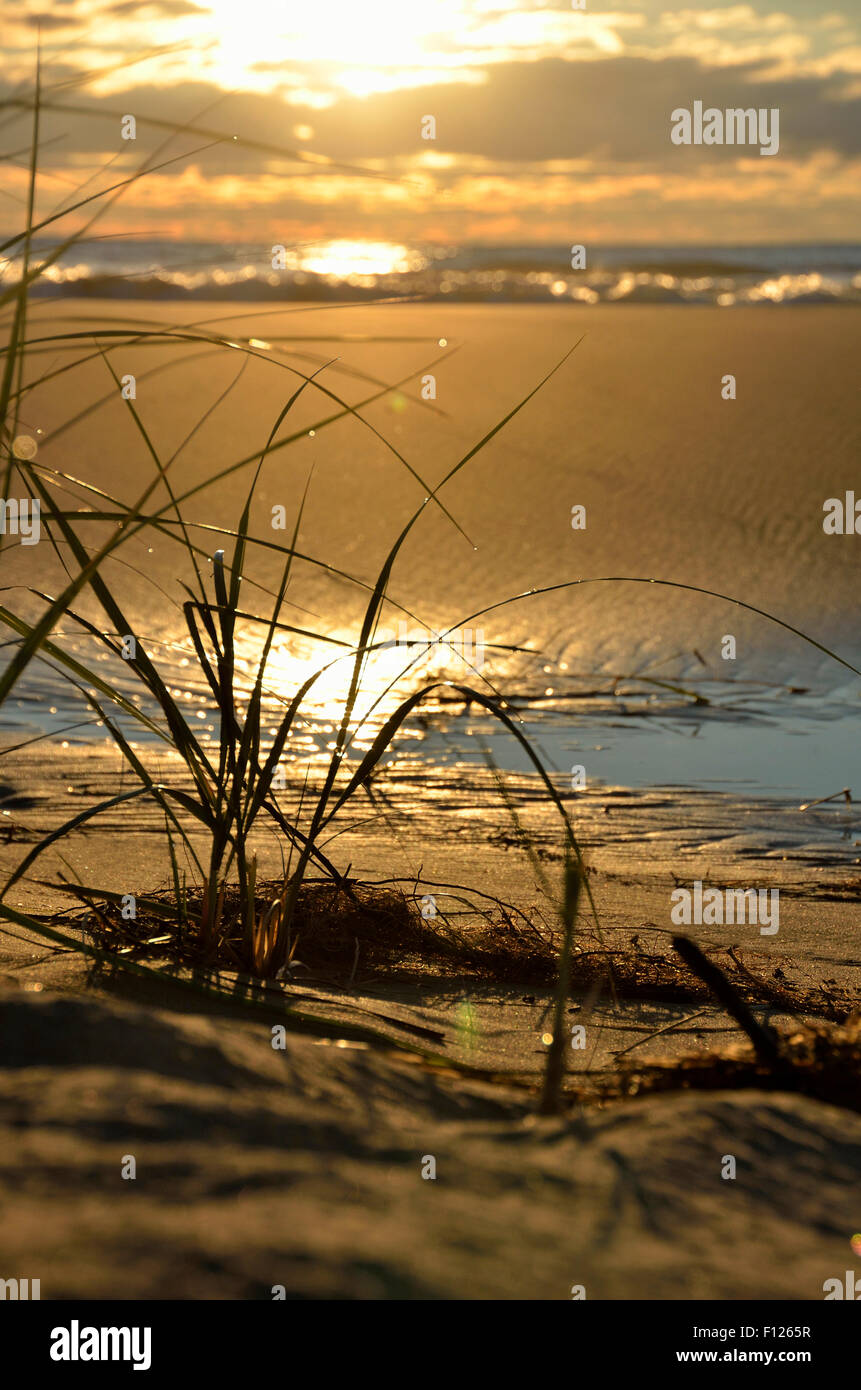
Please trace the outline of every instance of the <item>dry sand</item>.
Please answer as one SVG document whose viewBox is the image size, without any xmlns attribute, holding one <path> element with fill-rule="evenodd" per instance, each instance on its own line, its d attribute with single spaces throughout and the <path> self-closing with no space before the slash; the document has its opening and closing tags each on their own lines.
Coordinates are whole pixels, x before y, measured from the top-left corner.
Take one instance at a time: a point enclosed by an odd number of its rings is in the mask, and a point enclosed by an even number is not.
<svg viewBox="0 0 861 1390">
<path fill-rule="evenodd" d="M 268 1298 L 282 1284 L 290 1297 L 568 1299 L 573 1285 L 584 1285 L 587 1298 L 820 1299 L 824 1282 L 850 1267 L 861 1159 L 861 1116 L 802 1096 L 752 1090 L 654 1096 L 586 1107 L 559 1121 L 536 1118 L 536 1094 L 514 1083 L 539 1079 L 548 998 L 532 984 L 492 987 L 469 978 L 389 983 L 362 970 L 348 995 L 299 981 L 287 994 L 310 1015 L 340 1019 L 321 1039 L 288 1034 L 285 1051 L 273 1051 L 268 1023 L 205 1004 L 168 984 L 159 988 L 85 961 L 14 926 L 0 938 L 0 1149 L 3 1154 L 4 1260 L 42 1280 L 42 1298 Z M 670 864 L 749 874 L 750 862 L 729 849 L 697 857 L 693 826 L 679 831 L 677 806 L 608 793 L 594 798 L 578 823 L 598 871 L 593 885 L 609 937 L 651 939 L 644 923 L 667 921 Z M 785 939 L 739 942 L 744 965 L 766 979 L 776 967 L 799 986 L 827 976 L 857 1000 L 857 904 L 833 899 L 852 882 L 838 865 L 824 878 L 815 863 L 767 861 L 756 864 L 787 890 Z M 739 1038 L 719 1006 L 663 1003 L 645 996 L 616 1005 L 605 995 L 589 1017 L 590 1051 L 571 1067 L 608 1068 L 623 1047 L 642 1059 L 703 1052 Z M 471 818 L 462 802 L 404 827 L 414 836 L 412 857 L 450 881 L 481 884 L 527 907 L 541 902 L 522 854 L 489 841 L 494 828 Z M 89 881 L 158 886 L 156 826 L 116 822 L 68 848 Z M 494 1084 L 427 1067 L 384 1042 L 404 1038 L 399 1019 L 438 1031 L 437 1054 L 498 1074 Z M 391 871 L 392 842 L 383 829 L 349 837 L 342 851 L 370 873 Z M 55 893 L 32 885 L 11 896 L 30 910 L 58 905 Z M 78 785 L 97 776 L 92 764 L 69 752 L 63 770 Z M 547 817 L 525 807 L 531 830 L 550 847 L 556 832 Z M 343 1041 L 358 1022 L 384 1035 L 380 1047 Z M 728 1153 L 738 1162 L 734 1182 L 719 1176 Z M 120 1177 L 128 1154 L 137 1160 L 135 1181 Z M 420 1176 L 428 1155 L 436 1159 L 436 1180 Z M 9 865 L 22 853 L 14 839 L 3 851 Z M 660 856 L 650 858 L 649 837 L 660 831 Z M 760 1018 L 781 1022 L 780 1010 L 756 1008 Z M 26 757 L 14 769 L 26 781 Z"/>
<path fill-rule="evenodd" d="M 99 999 L 16 992 L 0 996 L 0 1031 L 4 1060 L 0 1098 L 4 1268 L 41 1278 L 42 1298 L 269 1298 L 274 1285 L 284 1285 L 290 1297 L 568 1299 L 575 1283 L 591 1298 L 821 1299 L 823 1282 L 847 1268 L 861 1155 L 861 1116 L 801 1098 L 753 1091 L 640 1100 L 569 1120 L 537 1120 L 515 1093 L 433 1075 L 390 1056 L 290 1038 L 285 1052 L 273 1051 L 265 1028 L 108 1004 Z M 727 1153 L 738 1161 L 735 1181 L 719 1176 Z M 134 1181 L 120 1177 L 129 1154 L 137 1161 Z M 427 1156 L 436 1159 L 436 1180 L 421 1178 Z"/>
</svg>

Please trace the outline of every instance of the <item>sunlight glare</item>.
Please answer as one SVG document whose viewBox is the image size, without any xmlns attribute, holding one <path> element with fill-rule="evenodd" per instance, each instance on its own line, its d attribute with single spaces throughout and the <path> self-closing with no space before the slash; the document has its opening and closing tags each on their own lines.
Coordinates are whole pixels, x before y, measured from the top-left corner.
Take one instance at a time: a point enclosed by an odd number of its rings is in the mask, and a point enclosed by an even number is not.
<svg viewBox="0 0 861 1390">
<path fill-rule="evenodd" d="M 210 22 L 218 40 L 217 66 L 221 80 L 237 81 L 257 71 L 273 74 L 283 64 L 284 73 L 299 64 L 316 64 L 327 70 L 339 86 L 360 96 L 390 85 L 391 69 L 409 69 L 425 62 L 427 41 L 458 31 L 465 17 L 463 0 L 431 0 L 410 4 L 400 0 L 328 0 L 274 7 L 270 0 L 212 0 Z M 362 69 L 379 72 L 378 81 L 372 81 Z M 261 54 L 268 55 L 261 67 Z"/>
</svg>

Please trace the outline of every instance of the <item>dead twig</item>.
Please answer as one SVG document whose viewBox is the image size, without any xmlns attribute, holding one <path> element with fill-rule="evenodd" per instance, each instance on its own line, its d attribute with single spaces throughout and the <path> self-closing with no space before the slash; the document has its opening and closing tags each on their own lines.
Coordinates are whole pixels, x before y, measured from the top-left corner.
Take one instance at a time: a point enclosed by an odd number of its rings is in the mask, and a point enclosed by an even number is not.
<svg viewBox="0 0 861 1390">
<path fill-rule="evenodd" d="M 759 1023 L 721 969 L 706 957 L 697 945 L 687 937 L 678 936 L 673 938 L 674 948 L 689 967 L 711 990 L 750 1040 L 760 1060 L 775 1072 L 792 1075 L 793 1069 L 781 1050 L 777 1036 L 772 1029 Z"/>
</svg>

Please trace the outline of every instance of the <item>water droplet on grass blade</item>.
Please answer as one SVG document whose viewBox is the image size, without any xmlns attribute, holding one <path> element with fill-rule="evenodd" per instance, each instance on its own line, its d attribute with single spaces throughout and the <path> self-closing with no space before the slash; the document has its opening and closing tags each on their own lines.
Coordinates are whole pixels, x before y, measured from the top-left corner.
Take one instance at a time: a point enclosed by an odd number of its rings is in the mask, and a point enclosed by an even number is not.
<svg viewBox="0 0 861 1390">
<path fill-rule="evenodd" d="M 13 442 L 12 449 L 13 456 L 17 459 L 24 460 L 32 460 L 36 455 L 38 448 L 36 440 L 27 435 L 21 435 L 16 437 Z"/>
</svg>

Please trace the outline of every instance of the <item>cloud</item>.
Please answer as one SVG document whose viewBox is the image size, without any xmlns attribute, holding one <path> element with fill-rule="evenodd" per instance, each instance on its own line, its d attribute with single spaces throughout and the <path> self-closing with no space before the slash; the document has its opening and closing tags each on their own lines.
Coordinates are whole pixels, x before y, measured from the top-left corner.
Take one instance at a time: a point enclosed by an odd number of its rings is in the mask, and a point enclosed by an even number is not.
<svg viewBox="0 0 861 1390">
<path fill-rule="evenodd" d="M 343 95 L 322 109 L 276 93 L 226 93 L 210 82 L 125 85 L 122 94 L 98 98 L 88 91 L 60 92 L 57 99 L 72 110 L 42 112 L 42 138 L 66 137 L 44 151 L 48 169 L 71 170 L 82 181 L 107 160 L 116 160 L 107 176 L 95 176 L 87 191 L 129 174 L 165 139 L 165 129 L 148 124 L 147 116 L 224 133 L 225 141 L 133 186 L 108 225 L 166 225 L 192 233 L 202 224 L 212 236 L 256 237 L 275 220 L 284 229 L 276 239 L 331 234 L 420 239 L 490 237 L 504 224 L 511 240 L 564 236 L 573 219 L 585 218 L 589 234 L 609 239 L 693 237 L 853 239 L 857 225 L 857 160 L 861 153 L 861 89 L 848 87 L 845 72 L 767 76 L 753 63 L 717 66 L 681 56 L 649 59 L 622 55 L 577 63 L 558 58 L 502 63 L 474 72 L 470 84 L 446 82 L 359 98 Z M 780 154 L 768 160 L 740 147 L 677 147 L 669 141 L 671 111 L 699 100 L 717 107 L 780 108 Z M 386 180 L 291 162 L 298 125 L 314 128 L 306 148 L 345 164 L 369 166 Z M 125 146 L 120 138 L 119 114 L 135 114 L 139 139 Z M 208 138 L 188 132 L 174 140 L 164 157 L 192 149 Z M 436 116 L 437 140 L 420 139 L 421 117 Z M 295 65 L 290 77 L 304 83 L 304 70 Z M 21 131 L 30 117 L 21 109 Z M 0 83 L 0 100 L 11 85 Z"/>
<path fill-rule="evenodd" d="M 181 17 L 193 15 L 210 15 L 211 11 L 188 0 L 142 0 L 122 0 L 122 2 L 110 6 L 101 12 L 115 17 L 127 14 L 140 15 L 142 11 L 147 12 L 153 11 L 161 17 Z"/>
<path fill-rule="evenodd" d="M 29 13 L 10 17 L 17 23 L 31 29 L 44 31 L 83 25 L 85 21 L 81 18 L 73 15 L 57 15 L 46 13 Z"/>
<path fill-rule="evenodd" d="M 249 174 L 263 168 L 274 153 L 295 147 L 292 127 L 305 124 L 314 128 L 313 150 L 340 162 L 359 164 L 425 153 L 526 165 L 577 158 L 676 171 L 680 164 L 709 166 L 738 158 L 738 148 L 717 146 L 680 148 L 669 141 L 671 111 L 699 99 L 715 107 L 777 107 L 780 111 L 780 158 L 798 158 L 823 149 L 845 158 L 861 155 L 861 97 L 847 90 L 845 73 L 764 78 L 754 64 L 713 67 L 685 57 L 651 60 L 621 56 L 581 65 L 557 59 L 494 66 L 477 83 L 436 85 L 357 98 L 345 95 L 322 110 L 272 93 L 225 93 L 209 82 L 184 83 L 169 87 L 146 83 L 125 86 L 121 99 L 76 92 L 65 104 L 82 112 L 44 113 L 52 135 L 67 130 L 66 150 L 107 150 L 119 138 L 110 126 L 120 108 L 137 116 L 140 142 L 147 132 L 147 115 L 181 124 L 195 123 L 196 113 L 205 129 L 240 135 L 239 146 L 231 151 L 232 167 Z M 420 134 L 422 116 L 436 117 L 437 140 L 424 142 Z M 256 151 L 242 142 L 264 143 L 272 148 Z M 150 133 L 162 140 L 164 133 L 150 126 Z M 223 151 L 212 157 L 223 162 Z"/>
<path fill-rule="evenodd" d="M 677 167 L 680 156 L 705 164 L 736 156 L 726 147 L 680 149 L 669 142 L 670 112 L 697 99 L 718 107 L 779 107 L 781 112 L 781 152 L 789 157 L 825 147 L 847 156 L 861 152 L 861 102 L 842 98 L 845 76 L 838 74 L 764 80 L 754 64 L 713 67 L 689 58 L 644 59 L 623 56 L 580 64 L 554 58 L 530 63 L 514 62 L 489 68 L 480 86 L 450 85 L 381 94 L 365 99 L 343 98 L 314 116 L 317 146 L 335 158 L 354 160 L 403 154 L 416 149 L 421 116 L 433 113 L 437 122 L 436 150 L 525 163 L 578 156 Z"/>
</svg>

